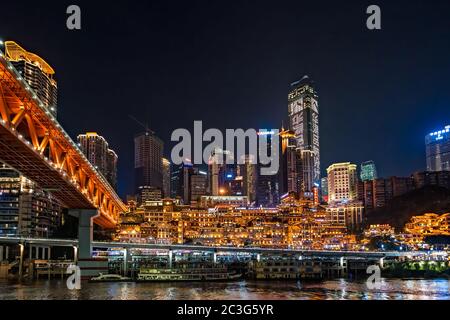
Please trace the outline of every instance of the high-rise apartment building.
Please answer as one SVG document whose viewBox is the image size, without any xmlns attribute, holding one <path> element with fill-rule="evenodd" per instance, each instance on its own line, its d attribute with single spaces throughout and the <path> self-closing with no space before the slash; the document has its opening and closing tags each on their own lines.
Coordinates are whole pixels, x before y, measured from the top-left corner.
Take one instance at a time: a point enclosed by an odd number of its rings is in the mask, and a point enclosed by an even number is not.
<svg viewBox="0 0 450 320">
<path fill-rule="evenodd" d="M 369 181 L 377 179 L 377 172 L 376 167 L 374 161 L 370 160 L 370 161 L 363 162 L 361 165 L 360 177 L 361 181 Z"/>
<path fill-rule="evenodd" d="M 263 168 L 268 166 L 258 163 L 258 168 L 257 187 L 256 204 L 260 206 L 273 207 L 280 203 L 280 189 L 279 172 L 279 168 L 275 171 L 269 172 L 265 175 L 261 174 Z M 267 139 L 267 152 L 273 157 L 279 157 L 279 150 L 272 150 L 272 139 L 279 139 L 279 136 L 275 135 L 273 132 L 265 130 L 260 130 L 257 135 L 265 135 Z"/>
<path fill-rule="evenodd" d="M 90 162 L 107 180 L 114 189 L 118 188 L 117 187 L 117 168 L 118 156 L 113 150 L 109 149 L 109 145 L 105 138 L 99 135 L 95 132 L 87 132 L 87 133 L 78 135 L 77 140 L 80 148 Z"/>
<path fill-rule="evenodd" d="M 328 179 L 327 177 L 323 177 L 322 179 L 321 177 L 321 183 L 320 187 L 322 199 L 322 201 L 327 202 L 328 202 Z"/>
<path fill-rule="evenodd" d="M 163 141 L 155 135 L 152 131 L 148 130 L 135 136 L 134 140 L 135 148 L 135 187 L 137 192 L 141 186 L 155 187 L 162 190 L 163 186 Z"/>
<path fill-rule="evenodd" d="M 243 195 L 247 197 L 249 203 L 254 204 L 256 200 L 257 186 L 257 179 L 258 175 L 256 161 L 254 155 L 244 155 L 244 164 L 240 165 L 240 173 L 242 177 L 243 183 Z"/>
<path fill-rule="evenodd" d="M 113 150 L 109 149 L 107 151 L 106 170 L 106 174 L 105 176 L 108 181 L 113 188 L 113 189 L 117 190 L 117 174 L 118 156 Z"/>
<path fill-rule="evenodd" d="M 171 197 L 171 164 L 169 160 L 165 158 L 162 159 L 163 179 L 163 196 L 167 198 Z"/>
<path fill-rule="evenodd" d="M 230 151 L 217 148 L 213 150 L 209 159 L 208 168 L 208 193 L 213 196 L 221 195 L 220 190 L 224 187 L 225 183 L 226 175 L 229 170 L 230 165 L 226 162 L 234 163 L 230 160 L 234 158 Z"/>
<path fill-rule="evenodd" d="M 333 164 L 327 168 L 328 188 L 328 196 L 329 202 L 337 202 L 357 200 L 357 166 L 348 162 L 343 163 L 339 163 Z"/>
<path fill-rule="evenodd" d="M 426 157 L 427 171 L 450 171 L 450 124 L 443 129 L 429 134 L 425 137 L 426 153 Z"/>
<path fill-rule="evenodd" d="M 206 195 L 207 193 L 207 177 L 206 173 L 199 170 L 194 170 L 193 174 L 190 175 L 190 190 L 189 202 L 192 203 L 197 202 L 195 203 L 200 203 L 201 199 L 201 197 Z"/>
<path fill-rule="evenodd" d="M 33 182 L 23 176 L 15 170 L 3 164 L 0 164 L 0 236 L 48 237 L 52 236 L 62 222 L 61 218 L 62 208 L 59 202 L 48 192 L 41 189 Z"/>
<path fill-rule="evenodd" d="M 318 97 L 311 81 L 308 76 L 304 76 L 302 79 L 291 84 L 291 89 L 288 96 L 288 109 L 290 128 L 294 133 L 297 146 L 299 148 L 302 162 L 302 166 L 303 192 L 312 192 L 314 187 L 320 184 L 320 155 L 319 132 L 319 116 Z"/>
<path fill-rule="evenodd" d="M 53 69 L 44 59 L 33 53 L 27 51 L 15 42 L 13 41 L 7 41 L 4 43 L 5 47 L 5 56 L 20 74 L 48 110 L 56 117 L 57 111 L 57 84 L 54 78 L 55 71 Z"/>
<path fill-rule="evenodd" d="M 171 189 L 173 198 L 178 197 L 182 199 L 183 203 L 188 205 L 192 202 L 198 202 L 201 196 L 205 196 L 207 193 L 207 183 L 208 185 L 207 173 L 202 171 L 198 168 L 193 166 L 189 161 L 186 161 L 181 164 L 177 166 L 175 166 L 171 174 Z"/>
<path fill-rule="evenodd" d="M 295 135 L 293 131 L 282 129 L 280 133 L 281 143 L 280 172 L 279 170 L 280 180 L 280 192 L 283 194 L 287 194 L 293 191 L 298 196 L 302 190 L 303 176 L 301 162 L 301 152 L 296 144 Z"/>
</svg>

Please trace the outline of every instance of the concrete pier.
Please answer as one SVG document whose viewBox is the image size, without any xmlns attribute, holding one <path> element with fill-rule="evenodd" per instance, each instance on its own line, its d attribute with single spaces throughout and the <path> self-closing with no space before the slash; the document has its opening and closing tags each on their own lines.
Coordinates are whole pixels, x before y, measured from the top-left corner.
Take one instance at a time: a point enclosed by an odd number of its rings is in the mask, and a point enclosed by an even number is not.
<svg viewBox="0 0 450 320">
<path fill-rule="evenodd" d="M 78 255 L 76 258 L 77 264 L 80 268 L 82 280 L 87 280 L 101 273 L 108 273 L 108 263 L 107 259 L 94 259 L 92 256 L 93 226 L 93 219 L 99 215 L 98 211 L 94 209 L 70 209 L 69 214 L 78 218 L 78 249 L 77 251 Z"/>
</svg>

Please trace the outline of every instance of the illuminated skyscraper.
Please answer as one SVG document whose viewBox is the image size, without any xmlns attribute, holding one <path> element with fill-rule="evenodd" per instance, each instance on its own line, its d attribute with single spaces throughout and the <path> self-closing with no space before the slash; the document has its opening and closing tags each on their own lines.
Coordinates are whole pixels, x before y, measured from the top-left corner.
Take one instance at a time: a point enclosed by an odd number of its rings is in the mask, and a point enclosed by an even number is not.
<svg viewBox="0 0 450 320">
<path fill-rule="evenodd" d="M 426 149 L 426 153 L 427 171 L 450 171 L 450 124 L 443 129 L 429 134 L 425 138 Z"/>
<path fill-rule="evenodd" d="M 348 162 L 343 163 L 339 163 L 333 164 L 327 168 L 328 192 L 328 202 L 343 202 L 357 200 L 357 166 Z"/>
<path fill-rule="evenodd" d="M 319 133 L 319 117 L 318 98 L 311 81 L 308 76 L 304 76 L 302 79 L 291 84 L 291 90 L 288 96 L 288 109 L 290 125 L 290 129 L 294 132 L 296 143 L 300 151 L 302 166 L 303 192 L 309 193 L 313 191 L 314 186 L 320 185 L 320 156 Z"/>
<path fill-rule="evenodd" d="M 249 203 L 252 204 L 255 202 L 256 198 L 257 176 L 257 167 L 255 157 L 254 155 L 244 155 L 244 164 L 239 165 L 240 170 L 240 174 L 243 180 L 243 195 L 247 196 Z"/>
<path fill-rule="evenodd" d="M 115 189 L 117 188 L 117 165 L 118 157 L 116 153 L 108 147 L 108 143 L 105 138 L 99 135 L 95 132 L 88 132 L 85 134 L 81 134 L 77 136 L 79 146 L 87 158 L 96 169 L 107 179 L 111 186 Z"/>
<path fill-rule="evenodd" d="M 361 165 L 361 170 L 360 175 L 361 181 L 369 181 L 377 179 L 377 172 L 375 164 L 372 160 L 364 162 Z"/>
<path fill-rule="evenodd" d="M 280 189 L 279 172 L 278 168 L 269 174 L 265 175 L 261 174 L 262 168 L 267 166 L 259 162 L 257 167 L 258 167 L 257 173 L 258 171 L 256 194 L 256 204 L 260 206 L 274 207 L 279 204 L 280 200 Z M 267 152 L 273 157 L 279 157 L 279 149 L 272 150 L 272 139 L 279 139 L 279 136 L 270 131 L 264 130 L 259 130 L 258 135 L 266 136 L 267 140 Z"/>
<path fill-rule="evenodd" d="M 290 192 L 295 192 L 298 196 L 302 188 L 302 177 L 303 179 L 301 164 L 301 154 L 299 149 L 296 144 L 295 135 L 293 131 L 285 130 L 284 129 L 280 132 L 281 144 L 281 152 L 280 181 L 280 190 L 283 195 Z"/>
<path fill-rule="evenodd" d="M 171 164 L 169 160 L 165 158 L 162 159 L 163 175 L 163 196 L 169 198 L 167 197 L 171 197 Z"/>
<path fill-rule="evenodd" d="M 136 192 L 138 192 L 140 187 L 145 186 L 159 188 L 162 192 L 163 184 L 163 141 L 155 135 L 152 131 L 148 130 L 140 134 L 136 135 L 134 140 L 135 146 L 135 184 Z"/>
<path fill-rule="evenodd" d="M 106 171 L 106 177 L 108 181 L 115 190 L 117 190 L 117 170 L 118 156 L 113 150 L 109 149 L 107 150 Z"/>
<path fill-rule="evenodd" d="M 53 77 L 55 73 L 51 66 L 43 59 L 34 53 L 29 52 L 24 49 L 14 41 L 5 41 L 5 56 L 11 63 L 37 95 L 37 96 L 55 117 L 57 113 L 57 84 Z"/>
</svg>

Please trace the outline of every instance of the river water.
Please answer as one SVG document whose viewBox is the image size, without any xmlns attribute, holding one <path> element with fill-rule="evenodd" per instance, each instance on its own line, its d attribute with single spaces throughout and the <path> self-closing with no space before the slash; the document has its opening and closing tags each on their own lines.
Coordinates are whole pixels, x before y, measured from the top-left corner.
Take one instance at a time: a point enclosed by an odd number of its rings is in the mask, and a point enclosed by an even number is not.
<svg viewBox="0 0 450 320">
<path fill-rule="evenodd" d="M 246 280 L 230 282 L 214 282 L 204 283 L 200 282 L 182 283 L 82 283 L 82 290 L 71 290 L 67 289 L 65 280 L 40 280 L 29 283 L 21 283 L 6 281 L 0 281 L 0 299 L 5 300 L 50 300 L 57 299 L 122 300 L 143 300 L 147 299 L 156 300 L 175 300 L 179 299 L 196 300 L 236 300 L 240 299 L 257 300 L 276 300 L 280 299 L 293 300 L 323 300 L 327 299 L 366 300 L 409 300 L 413 299 L 428 300 L 450 300 L 450 280 L 446 279 L 403 280 L 399 279 L 383 279 L 381 289 L 369 290 L 364 281 L 353 281 L 341 279 L 309 282 L 301 281 L 250 281 Z"/>
</svg>

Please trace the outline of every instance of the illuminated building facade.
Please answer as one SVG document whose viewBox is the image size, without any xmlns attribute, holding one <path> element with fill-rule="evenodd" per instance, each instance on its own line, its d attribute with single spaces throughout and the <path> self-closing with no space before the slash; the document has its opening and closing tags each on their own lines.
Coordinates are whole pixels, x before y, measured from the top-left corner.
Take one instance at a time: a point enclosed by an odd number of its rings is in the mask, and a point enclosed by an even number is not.
<svg viewBox="0 0 450 320">
<path fill-rule="evenodd" d="M 369 181 L 377 179 L 377 172 L 376 167 L 374 161 L 370 160 L 370 161 L 363 162 L 361 165 L 361 169 L 360 176 L 361 181 Z"/>
<path fill-rule="evenodd" d="M 202 196 L 200 206 L 186 206 L 169 199 L 147 203 L 139 207 L 133 212 L 124 214 L 123 225 L 119 227 L 117 237 L 123 241 L 137 241 L 149 243 L 186 244 L 198 244 L 210 246 L 254 246 L 268 248 L 279 248 L 329 250 L 359 249 L 359 245 L 354 235 L 349 234 L 349 230 L 362 219 L 357 207 L 351 209 L 347 207 L 333 215 L 323 207 L 314 207 L 313 202 L 308 200 L 292 201 L 281 205 L 277 208 L 249 208 L 244 205 L 248 201 L 245 196 Z M 329 217 L 336 216 L 335 222 Z M 142 221 L 137 224 L 140 215 Z"/>
<path fill-rule="evenodd" d="M 196 168 L 195 169 L 190 176 L 189 187 L 189 203 L 195 203 L 200 202 L 201 197 L 206 195 L 207 193 L 207 177 L 206 173 L 201 171 Z"/>
<path fill-rule="evenodd" d="M 160 188 L 158 189 L 163 190 L 163 144 L 162 140 L 155 135 L 153 131 L 148 130 L 135 136 L 134 140 L 135 150 L 135 188 L 137 192 L 141 186 Z"/>
<path fill-rule="evenodd" d="M 163 176 L 163 197 L 167 198 L 171 197 L 171 164 L 169 160 L 163 157 L 162 161 L 162 165 L 163 173 L 162 178 Z"/>
<path fill-rule="evenodd" d="M 280 190 L 279 171 L 279 167 L 277 171 L 269 172 L 271 174 L 261 175 L 262 168 L 267 167 L 259 162 L 257 166 L 258 170 L 257 185 L 256 203 L 258 206 L 269 207 L 274 207 L 278 205 L 280 201 Z M 257 135 L 264 135 L 267 140 L 267 154 L 269 154 L 273 157 L 279 157 L 279 150 L 272 150 L 272 139 L 280 139 L 272 131 L 260 130 Z"/>
<path fill-rule="evenodd" d="M 105 176 L 108 181 L 113 188 L 113 189 L 117 190 L 117 174 L 118 156 L 112 149 L 108 149 L 107 151 L 106 172 L 106 176 Z"/>
<path fill-rule="evenodd" d="M 321 191 L 322 201 L 327 202 L 328 202 L 328 179 L 327 177 L 323 177 L 322 179 L 321 177 Z"/>
<path fill-rule="evenodd" d="M 34 91 L 37 96 L 53 115 L 56 116 L 57 112 L 57 84 L 53 77 L 54 77 L 55 72 L 49 64 L 39 56 L 24 49 L 14 41 L 5 41 L 5 56 L 10 61 L 17 71 L 21 74 L 23 78 Z"/>
<path fill-rule="evenodd" d="M 295 135 L 293 131 L 287 130 L 282 129 L 280 133 L 281 143 L 281 149 L 280 182 L 280 190 L 281 194 L 286 194 L 290 192 L 293 192 L 299 195 L 302 189 L 302 179 L 301 154 L 299 149 L 296 144 Z"/>
<path fill-rule="evenodd" d="M 243 195 L 247 196 L 248 200 L 250 204 L 254 204 L 256 200 L 257 175 L 257 167 L 255 157 L 252 155 L 245 155 L 244 164 L 240 165 L 240 171 L 243 181 Z"/>
<path fill-rule="evenodd" d="M 405 232 L 415 235 L 423 236 L 434 235 L 441 235 L 450 236 L 450 213 L 440 215 L 432 213 L 428 213 L 420 216 L 413 216 L 409 222 L 405 226 Z"/>
<path fill-rule="evenodd" d="M 143 205 L 144 205 L 148 202 L 161 200 L 163 198 L 162 194 L 162 190 L 160 188 L 148 186 L 141 186 L 140 188 L 139 186 L 138 202 Z"/>
<path fill-rule="evenodd" d="M 50 193 L 38 188 L 34 183 L 23 176 L 13 169 L 3 164 L 0 167 L 0 236 L 50 237 L 61 226 L 62 220 L 61 221 L 62 208 L 58 201 L 52 197 Z"/>
<path fill-rule="evenodd" d="M 426 153 L 426 157 L 427 171 L 450 171 L 450 124 L 443 129 L 429 134 L 425 137 Z"/>
<path fill-rule="evenodd" d="M 302 161 L 302 175 L 304 192 L 312 192 L 314 185 L 320 185 L 320 155 L 319 132 L 319 115 L 318 98 L 311 81 L 308 76 L 304 76 L 302 79 L 291 84 L 291 89 L 288 96 L 288 111 L 290 124 L 290 128 L 294 133 L 297 146 L 299 148 Z"/>
<path fill-rule="evenodd" d="M 113 150 L 109 149 L 108 143 L 105 138 L 99 135 L 95 132 L 87 132 L 87 133 L 78 135 L 77 139 L 79 147 L 93 166 L 107 179 L 111 186 L 115 189 L 117 188 L 117 168 L 118 156 Z"/>
<path fill-rule="evenodd" d="M 357 166 L 348 162 L 343 163 L 339 163 L 333 164 L 327 168 L 328 190 L 328 198 L 329 202 L 336 202 L 357 200 Z"/>
<path fill-rule="evenodd" d="M 346 203 L 342 203 L 336 202 L 331 204 L 326 207 L 326 210 L 328 214 L 329 223 L 333 225 L 339 225 L 347 227 L 350 231 L 355 231 L 360 229 L 363 221 L 364 207 L 362 202 L 356 201 Z"/>
</svg>

